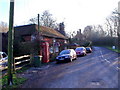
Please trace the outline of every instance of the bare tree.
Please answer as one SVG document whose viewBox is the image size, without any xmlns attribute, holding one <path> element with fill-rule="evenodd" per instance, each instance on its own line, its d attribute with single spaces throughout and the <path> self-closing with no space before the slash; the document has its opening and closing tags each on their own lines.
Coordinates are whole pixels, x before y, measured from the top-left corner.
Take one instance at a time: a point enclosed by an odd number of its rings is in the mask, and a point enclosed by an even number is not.
<svg viewBox="0 0 120 90">
<path fill-rule="evenodd" d="M 28 21 L 32 24 L 37 24 L 38 22 L 37 21 L 37 17 L 36 18 L 32 18 Z"/>
<path fill-rule="evenodd" d="M 117 30 L 118 26 L 118 16 L 119 15 L 113 14 L 118 12 L 118 11 L 116 9 L 112 12 L 115 12 L 113 13 L 108 17 L 106 19 L 106 24 L 105 22 L 107 29 L 106 27 L 108 34 L 108 36 L 114 37 L 117 36 L 118 32 Z"/>
<path fill-rule="evenodd" d="M 97 33 L 98 37 L 101 37 L 99 38 L 104 37 L 106 36 L 106 32 L 104 30 L 102 25 L 96 25 L 95 28 L 94 32 L 95 31 Z"/>
<path fill-rule="evenodd" d="M 86 26 L 84 29 L 84 32 L 83 32 L 86 37 L 87 38 L 91 39 L 92 29 L 92 25 L 88 25 L 90 26 Z"/>
<path fill-rule="evenodd" d="M 99 42 L 99 39 L 105 37 L 106 36 L 106 32 L 104 30 L 102 25 L 88 25 L 90 26 L 86 26 L 83 33 L 87 40 L 91 40 L 92 41 L 96 40 L 97 41 L 98 40 Z"/>
<path fill-rule="evenodd" d="M 8 27 L 7 23 L 1 21 L 0 24 L 0 32 L 7 32 L 8 31 Z"/>
<path fill-rule="evenodd" d="M 53 15 L 48 12 L 50 11 L 45 10 L 42 14 L 40 18 L 40 25 L 52 28 L 56 29 L 57 27 L 58 29 L 58 23 L 57 25 L 56 20 L 51 16 Z M 32 18 L 28 21 L 33 24 L 37 24 L 38 19 L 37 18 L 37 17 L 33 18 Z"/>
<path fill-rule="evenodd" d="M 112 26 L 113 23 L 111 23 L 111 19 L 110 18 L 106 18 L 106 23 L 108 30 L 107 28 L 108 32 L 108 36 L 114 37 L 113 36 L 113 26 L 112 28 L 113 24 Z"/>
<path fill-rule="evenodd" d="M 115 9 L 113 12 L 111 17 L 114 24 L 114 31 L 116 36 L 120 36 L 118 35 L 119 33 L 118 29 L 119 23 L 119 16 L 116 14 L 113 13 L 118 13 L 118 10 Z"/>
</svg>

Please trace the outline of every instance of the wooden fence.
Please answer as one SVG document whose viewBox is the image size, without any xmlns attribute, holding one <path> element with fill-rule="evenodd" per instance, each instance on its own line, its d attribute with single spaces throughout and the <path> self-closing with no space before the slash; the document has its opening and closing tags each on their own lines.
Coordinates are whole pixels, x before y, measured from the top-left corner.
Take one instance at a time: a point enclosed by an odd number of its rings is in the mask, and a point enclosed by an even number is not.
<svg viewBox="0 0 120 90">
<path fill-rule="evenodd" d="M 21 69 L 23 67 L 29 64 L 30 62 L 30 55 L 23 55 L 25 56 L 16 57 L 14 58 L 15 62 L 15 70 Z M 1 71 L 6 71 L 8 67 L 8 66 L 1 65 L 0 68 Z"/>
</svg>

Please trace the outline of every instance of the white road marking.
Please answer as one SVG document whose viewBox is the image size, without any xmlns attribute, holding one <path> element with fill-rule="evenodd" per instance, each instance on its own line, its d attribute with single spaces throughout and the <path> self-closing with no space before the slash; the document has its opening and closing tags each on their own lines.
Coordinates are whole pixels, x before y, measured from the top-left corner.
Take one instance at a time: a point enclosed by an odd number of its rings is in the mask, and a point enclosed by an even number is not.
<svg viewBox="0 0 120 90">
<path fill-rule="evenodd" d="M 106 61 L 104 59 L 100 61 Z"/>
<path fill-rule="evenodd" d="M 111 62 L 106 59 L 103 59 L 107 62 L 109 63 Z"/>
<path fill-rule="evenodd" d="M 104 58 L 103 53 L 102 55 L 102 51 L 100 51 L 101 57 L 104 59 L 100 61 L 105 61 L 109 63 L 111 63 L 109 60 L 105 59 Z M 114 59 L 117 60 L 118 63 L 119 58 L 118 56 L 118 58 Z M 120 70 L 120 67 L 117 67 L 117 70 Z M 112 65 L 116 64 L 116 63 L 115 61 Z"/>
<path fill-rule="evenodd" d="M 118 71 L 120 68 L 118 67 L 117 67 Z"/>
<path fill-rule="evenodd" d="M 103 58 L 102 50 L 101 52 L 100 50 L 101 56 Z"/>
<path fill-rule="evenodd" d="M 101 60 L 101 61 L 105 61 L 109 63 L 112 63 L 106 59 L 105 59 Z M 100 51 L 102 59 L 103 58 L 105 58 L 104 57 L 102 53 L 102 51 Z"/>
<path fill-rule="evenodd" d="M 110 63 L 112 62 L 108 61 L 106 62 Z"/>
</svg>

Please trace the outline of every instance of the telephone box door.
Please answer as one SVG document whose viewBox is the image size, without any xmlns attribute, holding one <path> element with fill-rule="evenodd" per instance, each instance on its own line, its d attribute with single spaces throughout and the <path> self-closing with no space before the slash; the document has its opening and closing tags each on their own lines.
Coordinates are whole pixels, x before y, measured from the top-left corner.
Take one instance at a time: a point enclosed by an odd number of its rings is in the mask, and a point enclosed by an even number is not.
<svg viewBox="0 0 120 90">
<path fill-rule="evenodd" d="M 44 63 L 48 63 L 49 61 L 49 43 L 47 42 L 43 42 L 42 45 L 43 49 L 42 47 L 42 52 L 43 56 L 42 54 L 43 57 L 42 62 Z"/>
</svg>

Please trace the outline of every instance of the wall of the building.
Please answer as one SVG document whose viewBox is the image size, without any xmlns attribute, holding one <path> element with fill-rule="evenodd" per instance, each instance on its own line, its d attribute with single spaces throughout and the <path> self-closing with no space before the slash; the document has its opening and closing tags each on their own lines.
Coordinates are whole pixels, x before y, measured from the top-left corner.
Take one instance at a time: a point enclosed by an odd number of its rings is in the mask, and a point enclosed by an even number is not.
<svg viewBox="0 0 120 90">
<path fill-rule="evenodd" d="M 8 37 L 7 33 L 1 33 L 0 36 L 0 51 L 6 52 L 7 54 L 8 41 Z"/>
</svg>

